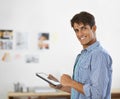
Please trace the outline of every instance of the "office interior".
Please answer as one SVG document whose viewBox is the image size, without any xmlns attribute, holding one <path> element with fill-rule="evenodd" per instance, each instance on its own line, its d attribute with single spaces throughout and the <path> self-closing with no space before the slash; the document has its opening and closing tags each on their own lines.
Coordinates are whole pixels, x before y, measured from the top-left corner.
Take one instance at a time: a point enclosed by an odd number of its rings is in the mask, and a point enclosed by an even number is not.
<svg viewBox="0 0 120 99">
<path fill-rule="evenodd" d="M 75 59 L 77 55 L 82 49 L 82 47 L 77 39 L 75 34 L 70 24 L 70 20 L 72 16 L 81 11 L 86 11 L 90 12 L 95 15 L 96 21 L 97 29 L 96 33 L 98 41 L 105 47 L 112 57 L 113 61 L 113 68 L 112 87 L 112 91 L 115 97 L 114 99 L 120 99 L 120 71 L 119 73 L 120 67 L 120 60 L 119 62 L 120 57 L 119 53 L 120 47 L 119 45 L 120 39 L 119 40 L 120 35 L 119 30 L 120 32 L 120 11 L 119 0 L 60 0 L 0 0 L 0 99 L 39 99 L 37 98 L 44 99 L 69 99 L 71 94 L 66 93 L 50 88 L 48 83 L 37 77 L 35 74 L 41 72 L 47 74 L 52 74 L 60 80 L 60 76 L 64 73 L 68 74 L 72 76 L 73 67 L 74 65 Z M 45 38 L 40 37 L 45 34 Z M 37 91 L 33 93 L 33 90 Z M 17 90 L 16 86 L 19 87 Z M 43 93 L 41 96 L 41 91 Z"/>
</svg>

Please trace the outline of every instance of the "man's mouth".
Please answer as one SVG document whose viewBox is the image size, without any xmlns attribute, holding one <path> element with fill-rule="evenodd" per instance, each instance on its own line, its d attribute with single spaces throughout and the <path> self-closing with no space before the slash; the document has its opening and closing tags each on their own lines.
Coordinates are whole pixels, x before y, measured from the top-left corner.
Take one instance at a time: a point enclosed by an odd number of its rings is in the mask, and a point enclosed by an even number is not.
<svg viewBox="0 0 120 99">
<path fill-rule="evenodd" d="M 86 37 L 87 36 L 84 36 L 80 37 L 80 40 L 84 40 Z"/>
</svg>

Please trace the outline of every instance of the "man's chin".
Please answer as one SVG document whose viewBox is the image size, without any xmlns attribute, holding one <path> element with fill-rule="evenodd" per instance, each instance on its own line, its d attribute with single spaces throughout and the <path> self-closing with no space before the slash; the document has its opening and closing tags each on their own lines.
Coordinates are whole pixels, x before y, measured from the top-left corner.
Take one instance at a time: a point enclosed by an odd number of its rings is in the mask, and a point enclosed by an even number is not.
<svg viewBox="0 0 120 99">
<path fill-rule="evenodd" d="M 82 46 L 83 45 L 86 45 L 88 43 L 84 42 L 80 42 Z"/>
</svg>

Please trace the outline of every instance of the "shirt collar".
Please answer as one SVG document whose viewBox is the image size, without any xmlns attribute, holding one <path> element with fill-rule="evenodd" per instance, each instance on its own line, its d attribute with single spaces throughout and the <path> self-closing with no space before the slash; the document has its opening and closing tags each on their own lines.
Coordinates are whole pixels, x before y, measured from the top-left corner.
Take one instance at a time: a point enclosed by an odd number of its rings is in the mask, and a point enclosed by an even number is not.
<svg viewBox="0 0 120 99">
<path fill-rule="evenodd" d="M 95 48 L 100 45 L 99 41 L 96 41 L 96 42 L 89 46 L 85 49 L 83 50 L 91 51 Z"/>
</svg>

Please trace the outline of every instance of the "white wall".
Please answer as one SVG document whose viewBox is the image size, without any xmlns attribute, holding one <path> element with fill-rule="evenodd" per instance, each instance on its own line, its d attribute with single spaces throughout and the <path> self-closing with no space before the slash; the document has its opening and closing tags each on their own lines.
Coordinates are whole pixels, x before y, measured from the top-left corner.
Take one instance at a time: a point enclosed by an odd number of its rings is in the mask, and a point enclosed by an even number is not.
<svg viewBox="0 0 120 99">
<path fill-rule="evenodd" d="M 7 51 L 12 54 L 16 53 L 20 53 L 23 56 L 28 53 L 29 54 L 35 54 L 39 55 L 40 60 L 39 64 L 25 64 L 24 62 L 18 63 L 13 62 L 11 63 L 0 63 L 0 99 L 7 99 L 7 92 L 13 90 L 13 83 L 19 81 L 23 83 L 28 86 L 34 86 L 38 85 L 41 86 L 43 85 L 47 86 L 47 83 L 37 78 L 35 75 L 36 72 L 40 72 L 42 71 L 47 73 L 51 73 L 57 77 L 59 78 L 62 73 L 67 73 L 71 75 L 72 75 L 72 70 L 76 56 L 80 51 L 81 51 L 82 47 L 78 41 L 75 36 L 75 34 L 70 25 L 70 20 L 74 14 L 84 10 L 85 11 L 89 11 L 94 14 L 96 18 L 97 30 L 97 37 L 98 39 L 101 43 L 110 53 L 113 59 L 113 79 L 112 88 L 120 88 L 120 78 L 119 80 L 120 74 L 119 72 L 120 68 L 120 63 L 119 58 L 120 60 L 119 52 L 120 48 L 119 44 L 120 40 L 119 38 L 120 34 L 119 35 L 120 27 L 120 22 L 119 18 L 120 18 L 119 4 L 119 0 L 64 0 L 0 0 L 0 29 L 12 29 L 18 31 L 28 32 L 29 34 L 29 41 L 30 45 L 28 50 L 17 51 L 14 49 L 10 51 Z M 35 46 L 37 34 L 39 32 L 49 32 L 50 34 L 50 50 L 44 51 L 37 50 Z M 0 54 L 1 53 L 5 51 L 0 50 Z M 57 36 L 54 39 L 53 36 Z"/>
</svg>

